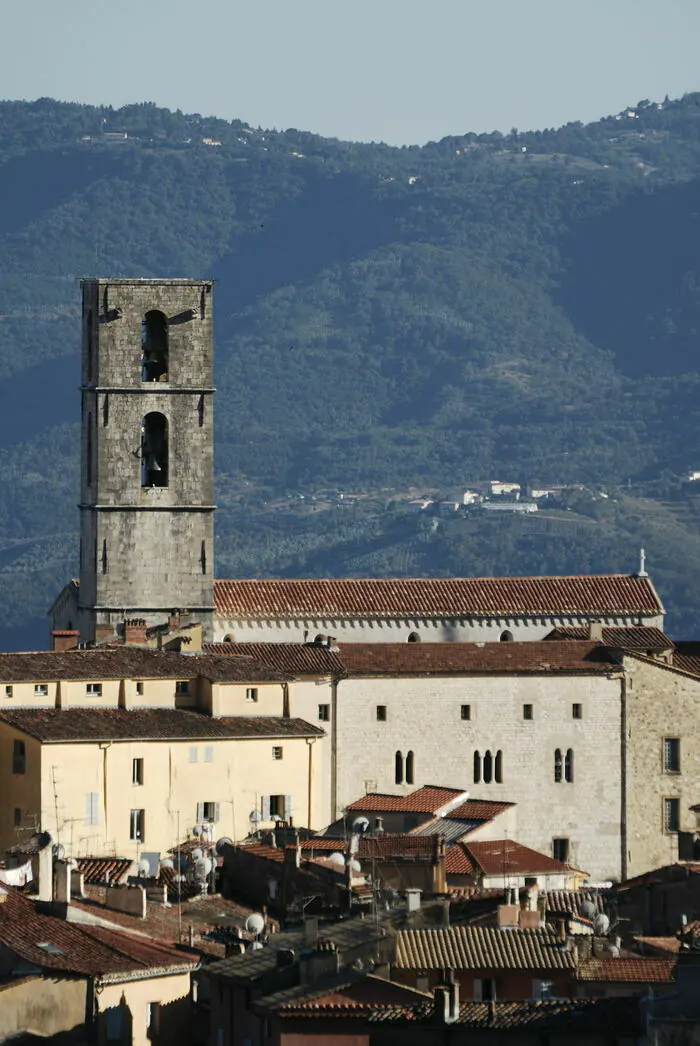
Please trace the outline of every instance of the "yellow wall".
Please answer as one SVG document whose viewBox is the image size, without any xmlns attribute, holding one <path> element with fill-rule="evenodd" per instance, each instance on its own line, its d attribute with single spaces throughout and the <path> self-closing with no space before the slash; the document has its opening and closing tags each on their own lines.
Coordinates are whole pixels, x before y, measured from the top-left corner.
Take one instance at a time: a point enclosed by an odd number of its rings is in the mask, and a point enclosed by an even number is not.
<svg viewBox="0 0 700 1046">
<path fill-rule="evenodd" d="M 131 1029 L 130 1046 L 150 1046 L 151 1041 L 148 1036 L 148 1003 L 161 1003 L 160 1029 L 157 1041 L 176 1044 L 181 1043 L 185 1046 L 191 1042 L 190 1020 L 192 1011 L 190 999 L 190 973 L 186 972 L 116 984 L 103 985 L 96 994 L 98 1013 L 98 1043 L 106 1043 L 106 1022 L 108 1010 L 121 1006 L 124 1011 L 125 1026 Z"/>
<path fill-rule="evenodd" d="M 250 829 L 249 815 L 253 809 L 260 810 L 263 795 L 292 795 L 292 818 L 299 827 L 308 825 L 308 790 L 309 746 L 303 738 L 259 739 L 178 742 L 158 741 L 52 744 L 43 746 L 41 764 L 41 826 L 65 846 L 68 856 L 110 853 L 135 858 L 140 850 L 164 852 L 189 835 L 196 822 L 198 802 L 219 802 L 221 815 L 215 826 L 215 837 L 245 838 Z M 312 745 L 312 821 L 319 817 L 328 788 L 320 773 L 313 768 L 318 742 Z M 130 839 L 130 810 L 145 809 L 145 837 L 140 845 Z M 86 825 L 86 792 L 98 793 L 98 824 Z M 132 785 L 132 759 L 143 758 L 144 784 Z M 282 760 L 273 759 L 272 747 L 280 745 L 284 751 Z M 190 750 L 196 750 L 197 762 L 190 761 Z M 1 803 L 0 813 L 5 820 L 5 803 Z"/>
<path fill-rule="evenodd" d="M 0 723 L 0 848 L 4 849 L 25 840 L 41 827 L 41 746 L 38 742 L 1 722 Z M 26 769 L 24 774 L 13 774 L 13 743 L 15 739 L 23 741 L 25 746 L 26 759 L 25 763 Z M 19 808 L 22 812 L 22 821 L 18 829 L 14 824 L 14 808 Z"/>
</svg>

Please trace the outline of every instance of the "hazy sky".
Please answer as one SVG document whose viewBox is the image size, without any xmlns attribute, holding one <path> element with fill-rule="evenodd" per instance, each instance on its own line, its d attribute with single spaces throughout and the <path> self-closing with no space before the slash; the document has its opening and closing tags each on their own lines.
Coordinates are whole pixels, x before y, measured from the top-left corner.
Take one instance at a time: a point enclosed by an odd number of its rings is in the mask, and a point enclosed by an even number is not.
<svg viewBox="0 0 700 1046">
<path fill-rule="evenodd" d="M 700 0 L 451 0 L 208 0 L 204 3 L 169 0 L 0 0 L 0 97 L 33 99 L 41 96 L 114 105 L 147 100 L 172 108 L 241 119 L 267 127 L 294 127 L 349 139 L 415 143 L 471 131 L 543 128 L 575 119 L 592 120 L 644 98 L 657 99 L 699 89 Z"/>
</svg>

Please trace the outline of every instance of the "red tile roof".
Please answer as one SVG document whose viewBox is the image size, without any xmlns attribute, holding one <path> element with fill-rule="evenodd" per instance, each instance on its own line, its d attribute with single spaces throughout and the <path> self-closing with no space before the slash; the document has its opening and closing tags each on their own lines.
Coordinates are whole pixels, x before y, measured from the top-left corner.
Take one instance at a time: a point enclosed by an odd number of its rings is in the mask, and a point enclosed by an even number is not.
<svg viewBox="0 0 700 1046">
<path fill-rule="evenodd" d="M 607 646 L 628 650 L 655 651 L 671 650 L 675 643 L 658 628 L 650 626 L 630 626 L 628 627 L 603 627 L 602 632 L 602 643 Z M 585 627 L 572 627 L 558 626 L 546 636 L 546 640 L 577 639 L 590 640 L 589 629 Z"/>
<path fill-rule="evenodd" d="M 198 964 L 197 957 L 148 938 L 117 932 L 102 927 L 72 923 L 40 912 L 34 902 L 10 888 L 4 903 L 0 904 L 0 942 L 24 960 L 37 967 L 87 975 L 105 977 L 132 974 L 144 975 L 147 970 L 157 972 L 194 969 Z"/>
<path fill-rule="evenodd" d="M 130 859 L 124 858 L 96 857 L 78 857 L 76 861 L 77 871 L 84 875 L 85 884 L 103 883 L 109 881 L 110 884 L 118 884 L 123 882 L 134 862 Z"/>
<path fill-rule="evenodd" d="M 205 645 L 205 651 L 212 654 L 249 657 L 259 664 L 267 664 L 288 676 L 306 675 L 325 676 L 343 673 L 343 665 L 337 651 L 321 644 L 280 643 L 218 643 Z"/>
<path fill-rule="evenodd" d="M 465 794 L 463 790 L 439 786 L 426 785 L 407 795 L 401 796 L 377 793 L 370 793 L 348 805 L 346 809 L 354 812 L 358 811 L 375 812 L 412 812 L 429 814 L 433 815 L 444 806 L 461 795 Z"/>
<path fill-rule="evenodd" d="M 126 678 L 139 679 L 162 678 L 177 680 L 193 679 L 200 676 L 222 682 L 278 682 L 286 678 L 282 673 L 268 665 L 260 665 L 251 658 L 199 653 L 187 654 L 130 647 L 117 648 L 17 653 L 0 653 L 0 678 L 3 682 L 118 679 Z"/>
<path fill-rule="evenodd" d="M 469 820 L 478 820 L 489 821 L 513 807 L 516 803 L 491 800 L 470 799 L 443 815 L 447 819 Z"/>
<path fill-rule="evenodd" d="M 669 983 L 673 981 L 676 964 L 676 959 L 656 958 L 634 958 L 619 957 L 615 958 L 592 958 L 584 960 L 580 963 L 576 978 L 581 981 L 589 981 L 647 983 Z"/>
<path fill-rule="evenodd" d="M 562 950 L 556 933 L 547 929 L 525 930 L 515 928 L 505 931 L 494 927 L 453 926 L 449 928 L 406 930 L 397 932 L 395 964 L 397 968 L 421 971 L 454 969 L 459 970 L 498 970 L 509 969 L 532 970 L 573 970 L 577 966 L 575 953 Z"/>
<path fill-rule="evenodd" d="M 471 842 L 467 840 L 450 847 L 446 856 L 446 870 L 448 874 L 471 874 L 478 871 L 489 877 L 508 875 L 549 875 L 553 874 L 570 875 L 575 871 L 571 866 L 555 859 L 546 854 L 539 853 L 513 840 L 477 841 Z"/>
<path fill-rule="evenodd" d="M 594 1032 L 593 1039 L 605 1029 L 613 1027 L 618 1034 L 625 1032 L 632 1042 L 636 1033 L 641 1034 L 643 1029 L 638 1000 L 625 998 L 603 998 L 599 999 L 561 999 L 483 1002 L 468 1001 L 460 1003 L 460 1013 L 454 1024 L 463 1028 L 483 1029 L 487 1031 L 526 1029 L 538 1037 L 540 1032 L 553 1031 L 562 1042 L 568 1041 L 572 1027 L 580 1034 Z M 369 1023 L 392 1024 L 414 1023 L 423 1021 L 434 1026 L 433 1002 L 410 1006 L 377 1006 L 368 1017 Z"/>
<path fill-rule="evenodd" d="M 347 676 L 393 675 L 496 674 L 526 673 L 543 674 L 605 674 L 616 662 L 613 655 L 597 642 L 569 641 L 462 643 L 339 643 L 339 651 Z"/>
<path fill-rule="evenodd" d="M 66 709 L 44 708 L 3 710 L 0 720 L 41 741 L 50 743 L 105 740 L 118 741 L 152 739 L 175 740 L 214 740 L 242 738 L 286 738 L 323 736 L 323 730 L 300 719 L 270 716 L 212 717 L 199 712 L 179 709 L 154 708 L 150 709 L 70 708 Z"/>
<path fill-rule="evenodd" d="M 658 614 L 664 611 L 650 578 L 615 574 L 553 577 L 474 578 L 289 579 L 214 580 L 214 600 L 218 613 L 233 619 L 266 619 L 289 618 L 317 620 L 321 618 L 384 617 L 434 618 L 497 615 L 571 615 Z"/>
</svg>

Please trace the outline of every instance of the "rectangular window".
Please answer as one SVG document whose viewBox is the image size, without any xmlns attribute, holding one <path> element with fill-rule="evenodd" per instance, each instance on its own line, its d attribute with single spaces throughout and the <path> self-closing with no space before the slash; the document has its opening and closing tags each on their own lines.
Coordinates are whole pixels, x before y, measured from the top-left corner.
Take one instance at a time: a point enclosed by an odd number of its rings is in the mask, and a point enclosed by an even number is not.
<svg viewBox="0 0 700 1046">
<path fill-rule="evenodd" d="M 139 696 L 143 696 L 144 692 L 144 685 L 143 681 L 136 681 L 136 694 Z"/>
<path fill-rule="evenodd" d="M 206 801 L 197 804 L 197 822 L 218 822 L 220 819 L 220 805 L 218 802 Z"/>
<path fill-rule="evenodd" d="M 132 761 L 132 785 L 143 785 L 144 781 L 144 762 L 143 758 L 134 758 Z"/>
<path fill-rule="evenodd" d="M 6 685 L 5 688 L 5 697 L 8 698 L 12 698 L 13 696 L 13 686 L 11 685 Z"/>
<path fill-rule="evenodd" d="M 569 856 L 569 838 L 558 837 L 560 838 L 554 838 L 552 842 L 552 854 L 554 859 L 565 863 L 568 862 Z"/>
<path fill-rule="evenodd" d="M 160 1002 L 148 1002 L 146 1010 L 147 1036 L 150 1040 L 157 1038 L 160 1032 L 160 1022 L 161 1006 Z"/>
<path fill-rule="evenodd" d="M 48 696 L 48 684 L 34 684 L 34 696 Z"/>
<path fill-rule="evenodd" d="M 461 707 L 461 719 L 467 721 L 471 719 L 471 708 L 470 704 L 462 704 Z"/>
<path fill-rule="evenodd" d="M 533 704 L 523 704 L 523 720 L 533 720 Z"/>
<path fill-rule="evenodd" d="M 192 746 L 188 748 L 189 760 L 190 763 L 198 763 L 198 750 L 196 746 Z"/>
<path fill-rule="evenodd" d="M 669 833 L 679 831 L 680 821 L 680 800 L 677 798 L 665 798 L 663 801 L 663 816 L 664 830 Z"/>
<path fill-rule="evenodd" d="M 273 746 L 272 751 L 272 756 L 273 760 L 281 760 L 283 757 L 283 750 L 282 746 Z"/>
<path fill-rule="evenodd" d="M 578 703 L 572 703 L 572 718 L 580 720 L 582 717 L 582 704 Z"/>
<path fill-rule="evenodd" d="M 16 828 L 21 826 L 22 819 L 21 808 L 14 808 L 13 820 L 13 824 Z"/>
<path fill-rule="evenodd" d="M 18 740 L 13 740 L 13 747 L 12 772 L 15 774 L 24 774 L 26 771 L 26 749 L 25 742 Z"/>
<path fill-rule="evenodd" d="M 210 745 L 204 747 L 204 761 L 207 763 L 213 763 L 214 753 L 213 747 Z"/>
<path fill-rule="evenodd" d="M 319 721 L 330 721 L 330 705 L 326 704 L 319 704 L 318 709 L 318 717 Z"/>
<path fill-rule="evenodd" d="M 679 773 L 681 768 L 680 761 L 681 754 L 680 751 L 680 738 L 664 738 L 663 745 L 663 750 L 664 772 L 669 773 Z"/>
<path fill-rule="evenodd" d="M 131 841 L 137 841 L 143 843 L 145 840 L 145 811 L 142 809 L 132 809 L 130 812 L 130 835 L 129 837 Z"/>
<path fill-rule="evenodd" d="M 87 683 L 86 686 L 86 692 L 87 696 L 102 696 L 102 684 L 98 683 Z"/>
<path fill-rule="evenodd" d="M 251 687 L 246 689 L 246 702 L 258 702 L 258 688 Z"/>
<path fill-rule="evenodd" d="M 384 722 L 387 720 L 387 706 L 383 705 L 376 705 L 376 717 L 377 721 Z"/>
<path fill-rule="evenodd" d="M 190 683 L 187 679 L 183 681 L 177 681 L 175 687 L 175 691 L 176 695 L 188 695 L 190 691 Z"/>
<path fill-rule="evenodd" d="M 262 798 L 262 816 L 263 820 L 269 820 L 273 818 L 288 821 L 291 815 L 291 795 L 271 795 Z"/>
<path fill-rule="evenodd" d="M 94 826 L 98 824 L 98 816 L 99 812 L 98 805 L 98 792 L 89 792 L 85 794 L 85 825 L 90 826 Z"/>
</svg>

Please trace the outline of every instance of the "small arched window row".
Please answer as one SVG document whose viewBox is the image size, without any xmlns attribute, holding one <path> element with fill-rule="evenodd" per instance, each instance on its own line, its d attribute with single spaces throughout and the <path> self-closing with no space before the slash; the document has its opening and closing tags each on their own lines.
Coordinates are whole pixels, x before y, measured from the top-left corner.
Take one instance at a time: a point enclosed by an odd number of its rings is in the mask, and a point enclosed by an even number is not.
<svg viewBox="0 0 700 1046">
<path fill-rule="evenodd" d="M 412 643 L 416 643 L 421 642 L 421 637 L 419 633 L 414 631 L 408 635 L 407 642 Z"/>
<path fill-rule="evenodd" d="M 159 412 L 152 412 L 144 416 L 141 432 L 141 487 L 167 487 L 169 483 L 169 456 L 168 423 L 167 418 Z"/>
<path fill-rule="evenodd" d="M 514 641 L 514 636 L 511 631 L 506 629 L 507 630 L 502 631 L 498 639 L 502 642 L 510 642 Z"/>
<path fill-rule="evenodd" d="M 147 382 L 168 381 L 169 361 L 169 347 L 168 324 L 167 318 L 164 313 L 158 310 L 151 310 L 144 315 L 141 322 L 141 380 Z"/>
<path fill-rule="evenodd" d="M 482 755 L 480 751 L 476 750 L 473 757 L 473 773 L 474 783 L 479 784 L 502 783 L 503 779 L 503 755 L 502 750 L 497 750 L 493 753 L 489 749 Z"/>
</svg>

